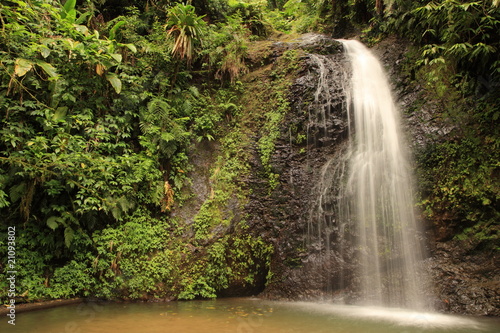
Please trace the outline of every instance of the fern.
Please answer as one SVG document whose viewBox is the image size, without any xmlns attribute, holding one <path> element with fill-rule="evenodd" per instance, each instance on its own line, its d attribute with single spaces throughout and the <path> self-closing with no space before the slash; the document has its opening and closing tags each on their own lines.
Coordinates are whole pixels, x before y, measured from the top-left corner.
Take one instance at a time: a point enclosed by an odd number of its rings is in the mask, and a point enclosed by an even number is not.
<svg viewBox="0 0 500 333">
<path fill-rule="evenodd" d="M 498 65 L 495 60 L 500 56 L 499 51 L 500 43 L 497 37 L 500 26 L 500 11 L 498 7 L 498 1 L 493 1 L 492 6 L 485 6 L 484 1 L 478 1 L 436 0 L 415 8 L 408 13 L 402 14 L 406 19 L 395 18 L 393 22 L 395 27 L 418 43 L 423 43 L 422 57 L 426 59 L 425 63 L 429 64 L 435 59 L 441 58 L 446 62 L 454 65 L 457 71 L 468 71 L 477 74 L 498 75 Z M 438 46 L 440 52 L 435 52 Z M 409 21 L 413 24 L 406 25 Z"/>
</svg>

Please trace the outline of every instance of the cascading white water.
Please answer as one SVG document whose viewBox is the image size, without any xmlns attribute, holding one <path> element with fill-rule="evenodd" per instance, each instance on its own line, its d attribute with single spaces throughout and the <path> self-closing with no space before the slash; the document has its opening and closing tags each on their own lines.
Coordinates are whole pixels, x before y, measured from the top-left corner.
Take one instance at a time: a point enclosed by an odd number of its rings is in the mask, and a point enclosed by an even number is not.
<svg viewBox="0 0 500 333">
<path fill-rule="evenodd" d="M 354 224 L 359 263 L 360 291 L 369 302 L 381 305 L 424 308 L 426 303 L 423 298 L 420 281 L 422 277 L 417 268 L 424 255 L 417 237 L 419 233 L 414 210 L 414 202 L 412 194 L 412 176 L 400 129 L 398 110 L 394 103 L 388 81 L 380 63 L 362 43 L 352 40 L 342 40 L 352 68 L 351 87 L 347 90 L 348 112 L 353 123 L 350 129 L 350 146 L 348 156 L 348 175 L 341 197 L 340 221 L 347 221 Z"/>
<path fill-rule="evenodd" d="M 423 259 L 423 251 L 419 237 L 420 233 L 415 214 L 412 185 L 412 175 L 400 127 L 399 112 L 393 100 L 389 84 L 381 64 L 362 43 L 352 40 L 342 40 L 351 69 L 346 75 L 347 82 L 345 90 L 349 135 L 347 146 L 342 152 L 342 156 L 335 156 L 327 162 L 321 170 L 320 181 L 316 187 L 317 200 L 311 207 L 309 228 L 315 235 L 309 234 L 309 239 L 318 239 L 315 246 L 322 249 L 324 266 L 333 268 L 336 281 L 334 286 L 328 286 L 337 298 L 346 299 L 341 295 L 346 289 L 355 290 L 364 304 L 419 309 L 428 309 L 426 298 L 422 291 L 423 275 L 418 268 Z M 318 86 L 326 83 L 318 78 Z"/>
<path fill-rule="evenodd" d="M 338 85 L 333 88 L 332 83 L 338 78 L 340 64 L 330 57 L 324 55 L 310 54 L 311 67 L 316 68 L 318 80 L 314 94 L 314 99 L 309 106 L 309 125 L 307 131 L 308 141 L 312 141 L 316 143 L 326 144 L 335 134 L 330 132 L 334 126 L 331 126 L 338 121 L 332 116 L 338 108 L 342 109 L 342 102 L 338 98 L 343 89 Z"/>
</svg>

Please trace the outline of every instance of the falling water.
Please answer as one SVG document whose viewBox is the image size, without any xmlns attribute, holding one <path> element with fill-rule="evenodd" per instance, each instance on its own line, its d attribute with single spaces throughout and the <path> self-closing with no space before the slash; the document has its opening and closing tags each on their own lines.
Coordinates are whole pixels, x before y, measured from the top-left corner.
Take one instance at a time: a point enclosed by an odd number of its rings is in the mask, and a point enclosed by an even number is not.
<svg viewBox="0 0 500 333">
<path fill-rule="evenodd" d="M 427 303 L 422 292 L 422 275 L 418 269 L 423 257 L 412 193 L 412 176 L 400 129 L 398 109 L 395 105 L 387 79 L 379 62 L 364 45 L 356 41 L 342 40 L 351 67 L 349 85 L 345 90 L 349 128 L 349 139 L 341 157 L 336 156 L 327 162 L 321 171 L 321 180 L 317 187 L 318 198 L 310 218 L 316 222 L 315 232 L 327 243 L 336 246 L 334 260 L 328 257 L 329 266 L 336 265 L 337 289 L 340 293 L 345 288 L 355 289 L 364 304 L 402 307 L 416 309 L 426 309 Z M 327 245 L 325 252 L 332 256 L 331 245 Z M 350 274 L 350 282 L 344 281 L 345 274 Z"/>
<path fill-rule="evenodd" d="M 334 130 L 340 121 L 333 116 L 337 111 L 343 109 L 343 101 L 338 98 L 343 95 L 344 88 L 337 81 L 340 75 L 339 70 L 340 65 L 334 58 L 324 55 L 310 54 L 311 67 L 316 68 L 318 81 L 316 85 L 316 89 L 314 93 L 314 99 L 309 106 L 309 125 L 307 131 L 308 141 L 311 141 L 320 146 L 331 141 L 335 135 Z"/>
<path fill-rule="evenodd" d="M 352 220 L 356 224 L 362 292 L 376 303 L 421 308 L 425 305 L 419 285 L 420 274 L 417 274 L 417 267 L 422 258 L 422 251 L 417 237 L 418 231 L 412 194 L 411 174 L 400 131 L 397 106 L 395 106 L 385 74 L 379 62 L 362 43 L 355 41 L 342 41 L 351 62 L 352 70 L 351 88 L 348 93 L 349 111 L 354 123 L 350 143 L 349 172 L 341 203 L 348 207 L 340 218 L 344 220 Z"/>
</svg>

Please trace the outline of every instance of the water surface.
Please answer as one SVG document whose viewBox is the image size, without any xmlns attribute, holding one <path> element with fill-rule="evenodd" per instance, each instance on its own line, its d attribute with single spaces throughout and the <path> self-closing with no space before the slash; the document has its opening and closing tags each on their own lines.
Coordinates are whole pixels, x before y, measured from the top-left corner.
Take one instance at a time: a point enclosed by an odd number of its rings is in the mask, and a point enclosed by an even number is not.
<svg viewBox="0 0 500 333">
<path fill-rule="evenodd" d="M 200 332 L 207 333 L 244 332 L 277 333 L 281 332 L 296 333 L 317 333 L 321 332 L 344 333 L 452 333 L 500 332 L 500 322 L 494 320 L 421 313 L 402 310 L 300 302 L 277 302 L 262 300 L 255 298 L 239 298 L 214 300 L 159 303 L 86 303 L 17 314 L 15 327 L 2 323 L 0 332 L 49 333 L 150 333 L 157 332 L 196 333 Z"/>
</svg>

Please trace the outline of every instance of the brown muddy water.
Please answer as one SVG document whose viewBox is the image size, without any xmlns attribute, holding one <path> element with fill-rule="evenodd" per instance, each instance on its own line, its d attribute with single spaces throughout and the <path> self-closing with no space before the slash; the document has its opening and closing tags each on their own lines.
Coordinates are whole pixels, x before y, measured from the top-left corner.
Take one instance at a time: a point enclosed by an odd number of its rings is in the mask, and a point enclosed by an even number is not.
<svg viewBox="0 0 500 333">
<path fill-rule="evenodd" d="M 242 333 L 317 333 L 321 332 L 342 333 L 440 333 L 445 332 L 462 333 L 500 333 L 500 320 L 494 319 L 461 317 L 430 313 L 422 313 L 396 309 L 336 305 L 325 303 L 291 302 L 279 302 L 263 300 L 256 298 L 234 298 L 226 299 L 195 301 L 183 301 L 164 303 L 97 303 L 91 302 L 16 314 L 16 326 L 7 324 L 7 317 L 3 318 L 0 328 L 0 332 L 47 333 L 155 333 L 159 332 L 194 333 L 223 333 L 227 332 Z"/>
</svg>

